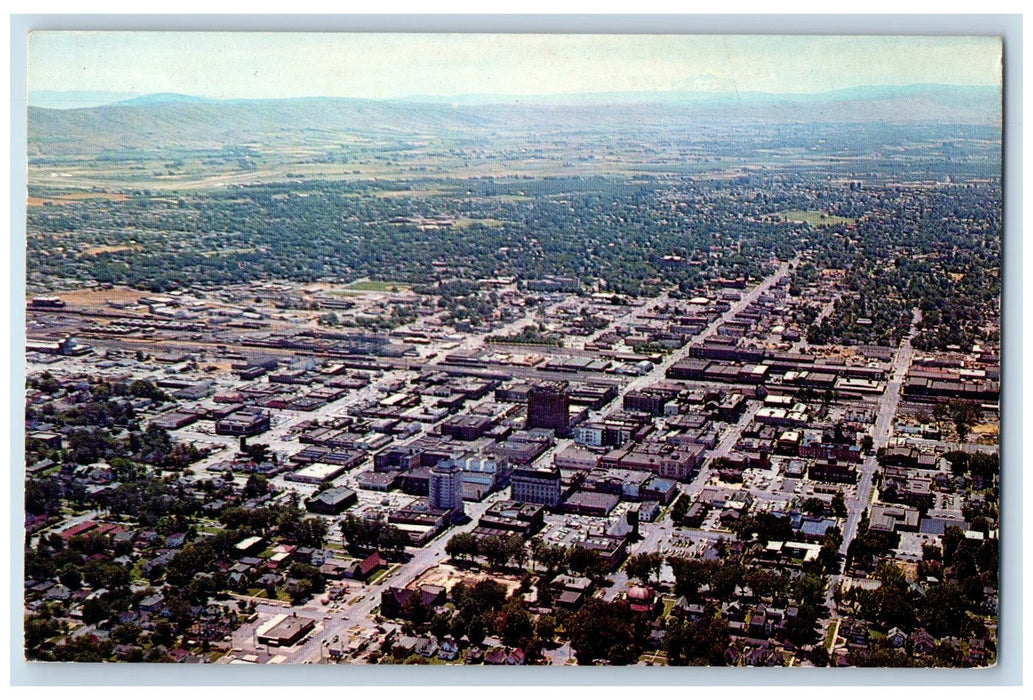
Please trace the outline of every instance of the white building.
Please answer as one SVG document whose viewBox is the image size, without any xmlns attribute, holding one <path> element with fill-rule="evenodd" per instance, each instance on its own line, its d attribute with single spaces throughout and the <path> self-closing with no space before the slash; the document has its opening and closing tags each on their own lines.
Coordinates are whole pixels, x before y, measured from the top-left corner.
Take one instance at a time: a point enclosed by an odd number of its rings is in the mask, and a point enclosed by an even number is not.
<svg viewBox="0 0 1033 700">
<path fill-rule="evenodd" d="M 455 519 L 464 514 L 463 496 L 463 470 L 454 460 L 445 460 L 430 470 L 429 493 L 429 504 L 431 508 L 435 509 L 452 511 L 452 518 Z"/>
</svg>

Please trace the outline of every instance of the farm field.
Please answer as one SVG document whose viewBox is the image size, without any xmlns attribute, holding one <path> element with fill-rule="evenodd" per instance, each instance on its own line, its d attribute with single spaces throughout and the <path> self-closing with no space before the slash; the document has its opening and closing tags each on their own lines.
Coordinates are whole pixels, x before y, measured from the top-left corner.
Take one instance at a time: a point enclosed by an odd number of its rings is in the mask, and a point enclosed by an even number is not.
<svg viewBox="0 0 1033 700">
<path fill-rule="evenodd" d="M 806 223 L 814 227 L 856 223 L 854 218 L 831 215 L 825 212 L 809 210 L 793 210 L 778 213 L 785 221 L 799 223 Z"/>
</svg>

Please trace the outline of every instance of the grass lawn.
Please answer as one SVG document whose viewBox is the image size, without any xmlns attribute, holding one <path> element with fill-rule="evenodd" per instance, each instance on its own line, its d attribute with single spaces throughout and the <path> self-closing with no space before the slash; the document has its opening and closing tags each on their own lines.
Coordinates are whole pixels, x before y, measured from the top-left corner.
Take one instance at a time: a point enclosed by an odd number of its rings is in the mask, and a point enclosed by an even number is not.
<svg viewBox="0 0 1033 700">
<path fill-rule="evenodd" d="M 496 228 L 500 227 L 505 223 L 501 220 L 490 218 L 467 218 L 463 217 L 456 220 L 456 227 L 462 229 L 467 228 L 475 224 L 480 224 L 489 228 Z"/>
<path fill-rule="evenodd" d="M 838 619 L 831 622 L 826 634 L 824 645 L 827 651 L 831 651 L 841 622 Z"/>
<path fill-rule="evenodd" d="M 436 655 L 428 658 L 414 652 L 401 663 L 404 665 L 449 665 L 443 660 L 439 659 Z"/>
<path fill-rule="evenodd" d="M 484 197 L 504 202 L 522 202 L 533 201 L 533 197 L 525 195 L 501 194 L 495 194 L 493 195 L 484 195 Z"/>
<path fill-rule="evenodd" d="M 346 285 L 346 289 L 354 291 L 361 291 L 384 292 L 391 291 L 393 287 L 401 290 L 408 289 L 410 285 L 400 282 L 363 279 L 351 283 Z"/>
<path fill-rule="evenodd" d="M 367 583 L 372 584 L 384 577 L 392 573 L 399 568 L 398 564 L 385 569 L 381 569 L 372 575 Z"/>
<path fill-rule="evenodd" d="M 418 198 L 448 196 L 456 194 L 455 188 L 435 187 L 429 188 L 419 188 L 400 190 L 381 190 L 374 192 L 375 196 L 383 197 L 387 198 L 392 197 L 411 197 Z"/>
<path fill-rule="evenodd" d="M 778 213 L 785 221 L 804 222 L 814 227 L 838 224 L 854 223 L 857 220 L 853 218 L 830 215 L 824 212 L 813 210 L 792 210 Z"/>
</svg>

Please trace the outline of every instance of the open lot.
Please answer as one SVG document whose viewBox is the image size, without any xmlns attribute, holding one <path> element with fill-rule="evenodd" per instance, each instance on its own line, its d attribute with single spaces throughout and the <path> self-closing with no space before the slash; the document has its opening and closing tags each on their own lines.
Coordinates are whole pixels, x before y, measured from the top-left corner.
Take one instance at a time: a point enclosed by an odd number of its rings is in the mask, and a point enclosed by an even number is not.
<svg viewBox="0 0 1033 700">
<path fill-rule="evenodd" d="M 515 578 L 467 571 L 445 564 L 439 564 L 426 571 L 414 580 L 411 585 L 417 587 L 424 585 L 433 585 L 442 586 L 450 591 L 456 584 L 461 582 L 467 585 L 472 585 L 480 581 L 491 579 L 505 586 L 508 595 L 520 586 L 520 580 Z"/>
</svg>

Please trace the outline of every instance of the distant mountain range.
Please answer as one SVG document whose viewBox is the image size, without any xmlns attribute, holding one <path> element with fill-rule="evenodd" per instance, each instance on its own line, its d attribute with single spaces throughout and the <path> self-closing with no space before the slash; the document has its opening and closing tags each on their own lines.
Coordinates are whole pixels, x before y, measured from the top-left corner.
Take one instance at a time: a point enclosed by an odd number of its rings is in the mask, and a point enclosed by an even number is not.
<svg viewBox="0 0 1033 700">
<path fill-rule="evenodd" d="M 793 102 L 812 103 L 827 101 L 896 99 L 903 96 L 926 97 L 999 98 L 999 88 L 983 86 L 960 86 L 937 84 L 915 84 L 904 86 L 864 86 L 817 93 L 702 92 L 684 91 L 583 93 L 532 95 L 500 94 L 424 95 L 378 100 L 386 103 L 397 104 L 402 103 L 465 105 L 535 104 L 561 105 L 643 102 L 715 104 L 742 102 L 763 103 Z M 113 105 L 137 106 L 176 103 L 232 104 L 297 100 L 346 100 L 367 101 L 360 98 L 325 97 L 268 99 L 252 98 L 217 99 L 178 93 L 147 93 L 88 91 L 31 91 L 28 97 L 28 106 L 55 109 L 74 109 Z"/>
<path fill-rule="evenodd" d="M 51 109 L 75 109 L 102 106 L 137 97 L 137 93 L 125 92 L 85 91 L 44 91 L 31 91 L 28 96 L 28 106 Z"/>
<path fill-rule="evenodd" d="M 114 103 L 115 105 L 132 106 L 144 106 L 168 104 L 189 103 L 217 103 L 221 101 L 202 97 L 194 96 L 178 93 L 153 93 L 125 99 L 121 99 Z"/>
<path fill-rule="evenodd" d="M 818 94 L 615 93 L 582 95 L 421 97 L 402 100 L 377 100 L 329 97 L 247 100 L 220 100 L 173 93 L 127 96 L 120 93 L 79 93 L 80 108 L 55 108 L 57 104 L 75 104 L 75 93 L 31 93 L 28 111 L 29 154 L 52 154 L 127 147 L 150 148 L 160 145 L 197 146 L 258 141 L 273 135 L 281 139 L 286 131 L 308 131 L 429 135 L 483 131 L 550 131 L 622 129 L 706 121 L 719 124 L 850 123 L 932 123 L 1001 126 L 1001 91 L 994 87 L 933 85 L 859 87 Z M 100 99 L 114 99 L 107 104 L 90 104 Z"/>
<path fill-rule="evenodd" d="M 862 86 L 817 93 L 713 92 L 695 91 L 615 92 L 544 95 L 492 95 L 472 94 L 452 96 L 418 95 L 395 101 L 467 105 L 510 104 L 587 104 L 641 102 L 676 104 L 722 104 L 747 102 L 756 104 L 793 102 L 798 103 L 815 103 L 832 101 L 883 100 L 905 97 L 959 97 L 965 99 L 1000 99 L 1000 91 L 997 87 L 979 86 L 960 86 L 940 84 L 914 84 L 903 86 Z"/>
</svg>

